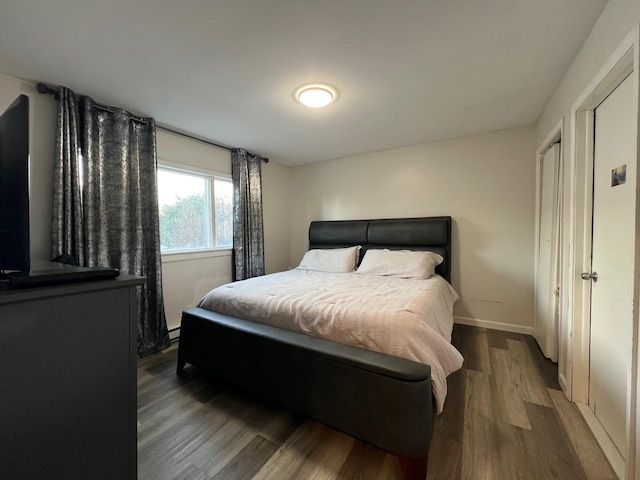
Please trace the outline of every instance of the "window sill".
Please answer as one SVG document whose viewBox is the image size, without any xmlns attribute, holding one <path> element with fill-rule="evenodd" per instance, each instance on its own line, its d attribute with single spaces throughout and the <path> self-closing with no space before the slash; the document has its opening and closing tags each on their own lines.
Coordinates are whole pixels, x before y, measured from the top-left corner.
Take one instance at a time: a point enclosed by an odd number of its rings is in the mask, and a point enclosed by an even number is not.
<svg viewBox="0 0 640 480">
<path fill-rule="evenodd" d="M 161 259 L 162 263 L 178 262 L 199 260 L 207 258 L 230 256 L 232 255 L 232 248 L 224 248 L 220 249 L 210 250 L 205 251 L 170 253 L 165 253 L 161 255 Z"/>
</svg>

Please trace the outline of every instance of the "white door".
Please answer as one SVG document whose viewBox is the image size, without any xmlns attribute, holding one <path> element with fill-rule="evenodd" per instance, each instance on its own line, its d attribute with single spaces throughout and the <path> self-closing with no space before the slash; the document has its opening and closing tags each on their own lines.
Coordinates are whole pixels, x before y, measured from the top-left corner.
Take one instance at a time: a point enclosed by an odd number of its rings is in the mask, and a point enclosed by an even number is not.
<svg viewBox="0 0 640 480">
<path fill-rule="evenodd" d="M 556 363 L 558 359 L 558 283 L 559 264 L 558 260 L 559 248 L 559 184 L 560 144 L 556 143 L 547 151 L 542 159 L 540 167 L 540 193 L 538 227 L 539 235 L 537 240 L 538 248 L 538 262 L 536 272 L 536 282 L 535 295 L 536 309 L 534 335 L 544 355 Z"/>
<path fill-rule="evenodd" d="M 591 288 L 591 328 L 589 406 L 622 455 L 626 459 L 627 443 L 625 430 L 632 343 L 632 314 L 634 267 L 635 177 L 634 141 L 636 130 L 636 121 L 634 117 L 632 78 L 628 77 L 595 109 L 592 271 Z"/>
</svg>

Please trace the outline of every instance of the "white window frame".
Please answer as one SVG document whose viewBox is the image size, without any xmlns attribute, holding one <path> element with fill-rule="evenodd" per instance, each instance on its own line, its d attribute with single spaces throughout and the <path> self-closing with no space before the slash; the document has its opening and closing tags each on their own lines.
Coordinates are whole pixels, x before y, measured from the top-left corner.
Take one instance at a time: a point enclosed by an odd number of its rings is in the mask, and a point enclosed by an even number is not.
<svg viewBox="0 0 640 480">
<path fill-rule="evenodd" d="M 227 181 L 231 181 L 231 176 L 232 175 L 189 165 L 181 164 L 158 158 L 157 170 L 172 171 L 183 174 L 203 177 L 207 180 L 206 185 L 206 194 L 208 198 L 211 215 L 210 227 L 206 233 L 207 239 L 212 246 L 203 248 L 167 251 L 160 252 L 164 262 L 189 260 L 193 260 L 215 256 L 230 256 L 232 251 L 232 246 L 215 247 L 216 239 L 216 222 L 215 199 L 214 181 L 217 179 Z"/>
</svg>

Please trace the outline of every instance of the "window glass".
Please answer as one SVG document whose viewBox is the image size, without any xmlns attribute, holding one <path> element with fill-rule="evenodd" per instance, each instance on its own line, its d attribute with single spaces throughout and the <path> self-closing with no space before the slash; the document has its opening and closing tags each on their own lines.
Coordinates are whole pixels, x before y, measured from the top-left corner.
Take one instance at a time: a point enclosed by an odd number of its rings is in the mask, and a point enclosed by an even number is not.
<svg viewBox="0 0 640 480">
<path fill-rule="evenodd" d="M 216 176 L 213 172 L 209 173 L 195 172 L 182 167 L 161 165 L 157 171 L 160 224 L 161 250 L 163 254 L 180 253 L 208 250 L 216 248 L 232 248 L 233 242 L 233 185 L 230 178 Z"/>
<path fill-rule="evenodd" d="M 215 205 L 215 235 L 217 247 L 232 247 L 233 243 L 233 187 L 231 179 L 215 178 L 214 183 Z"/>
<path fill-rule="evenodd" d="M 211 231 L 212 219 L 211 210 L 210 181 L 208 176 L 181 170 L 158 167 L 158 187 L 161 249 L 162 253 L 169 253 L 208 249 L 212 248 Z"/>
</svg>

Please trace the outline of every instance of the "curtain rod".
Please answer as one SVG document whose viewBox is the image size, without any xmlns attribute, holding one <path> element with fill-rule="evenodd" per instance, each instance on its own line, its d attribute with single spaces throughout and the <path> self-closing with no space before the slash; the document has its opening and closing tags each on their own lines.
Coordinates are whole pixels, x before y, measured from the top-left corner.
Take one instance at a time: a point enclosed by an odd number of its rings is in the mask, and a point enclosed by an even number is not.
<svg viewBox="0 0 640 480">
<path fill-rule="evenodd" d="M 156 124 L 156 128 L 187 138 L 230 151 L 234 150 L 234 148 L 223 145 L 207 140 L 161 125 Z M 46 94 L 53 95 L 57 100 L 59 96 L 58 92 L 40 81 L 37 85 L 37 91 L 42 94 Z M 94 103 L 95 107 L 112 114 L 116 112 L 115 111 L 107 107 Z M 261 158 L 265 163 L 269 163 L 269 159 L 252 153 L 247 151 L 248 155 Z M 148 122 L 140 118 L 134 116 L 130 116 L 131 119 L 139 122 L 148 125 Z"/>
<path fill-rule="evenodd" d="M 49 87 L 41 82 L 37 84 L 37 91 L 42 94 L 48 94 L 54 96 L 56 100 L 60 97 L 57 91 Z M 115 114 L 115 110 L 111 108 L 104 106 L 94 102 L 93 106 L 98 109 L 106 112 L 110 114 Z M 130 114 L 127 116 L 132 120 L 141 124 L 145 125 L 149 125 L 148 121 Z"/>
</svg>

